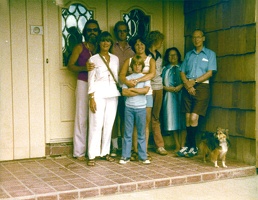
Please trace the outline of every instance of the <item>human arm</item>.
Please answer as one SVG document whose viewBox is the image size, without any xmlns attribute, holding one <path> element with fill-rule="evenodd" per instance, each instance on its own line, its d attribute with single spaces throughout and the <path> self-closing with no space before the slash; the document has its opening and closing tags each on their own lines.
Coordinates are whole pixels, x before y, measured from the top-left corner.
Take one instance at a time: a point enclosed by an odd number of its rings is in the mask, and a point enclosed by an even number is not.
<svg viewBox="0 0 258 200">
<path fill-rule="evenodd" d="M 146 74 L 140 78 L 136 79 L 136 82 L 142 82 L 150 80 L 155 77 L 156 73 L 156 63 L 154 59 L 152 58 L 151 57 L 150 62 L 149 73 Z"/>
<path fill-rule="evenodd" d="M 89 71 L 88 76 L 88 92 L 89 102 L 89 106 L 90 110 L 94 113 L 96 112 L 97 108 L 94 96 L 95 92 L 95 79 L 96 69 L 95 69 L 91 71 Z M 91 62 L 93 63 L 92 60 Z"/>
<path fill-rule="evenodd" d="M 150 87 L 148 86 L 146 86 L 142 88 L 123 88 L 122 92 L 123 96 L 128 96 L 128 97 L 140 95 L 144 95 L 148 93 Z"/>
<path fill-rule="evenodd" d="M 184 86 L 189 93 L 189 94 L 194 95 L 195 95 L 195 90 L 194 85 L 198 83 L 201 83 L 207 80 L 211 77 L 212 77 L 212 70 L 208 70 L 206 73 L 196 79 L 187 80 L 189 79 L 187 79 L 185 74 L 184 72 L 180 72 L 180 75 L 182 80 L 184 84 Z"/>
<path fill-rule="evenodd" d="M 96 103 L 94 97 L 94 93 L 90 93 L 89 96 L 89 105 L 90 109 L 94 114 L 96 112 L 97 108 Z"/>
<path fill-rule="evenodd" d="M 182 89 L 183 85 L 184 84 L 181 84 L 175 87 L 173 86 L 163 86 L 163 89 L 168 92 L 178 92 Z"/>
<path fill-rule="evenodd" d="M 121 69 L 119 74 L 119 78 L 121 82 L 129 87 L 129 88 L 134 87 L 136 87 L 134 86 L 138 83 L 136 81 L 132 80 L 127 80 L 126 78 L 129 67 L 130 58 L 126 59 Z"/>
<path fill-rule="evenodd" d="M 70 71 L 80 73 L 78 72 L 88 71 L 92 71 L 90 70 L 94 69 L 95 65 L 92 63 L 88 61 L 86 62 L 85 66 L 79 66 L 76 64 L 78 59 L 80 55 L 83 50 L 82 44 L 79 44 L 75 46 L 70 57 L 68 64 L 68 66 L 67 66 Z"/>
</svg>

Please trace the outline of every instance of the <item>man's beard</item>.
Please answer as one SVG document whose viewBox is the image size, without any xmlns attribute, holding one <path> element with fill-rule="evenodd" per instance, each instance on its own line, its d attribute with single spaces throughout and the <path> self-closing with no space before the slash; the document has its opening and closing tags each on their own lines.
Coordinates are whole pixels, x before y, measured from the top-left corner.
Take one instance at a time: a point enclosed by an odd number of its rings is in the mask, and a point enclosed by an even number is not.
<svg viewBox="0 0 258 200">
<path fill-rule="evenodd" d="M 87 41 L 90 43 L 95 44 L 97 41 L 97 36 L 94 34 L 90 34 L 92 35 L 88 36 Z"/>
</svg>

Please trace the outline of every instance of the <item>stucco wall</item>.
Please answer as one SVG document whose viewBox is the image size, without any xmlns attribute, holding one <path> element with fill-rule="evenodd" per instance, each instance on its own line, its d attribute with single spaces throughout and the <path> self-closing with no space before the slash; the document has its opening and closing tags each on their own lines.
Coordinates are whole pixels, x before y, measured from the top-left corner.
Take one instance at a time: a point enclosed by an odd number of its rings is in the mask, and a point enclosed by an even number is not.
<svg viewBox="0 0 258 200">
<path fill-rule="evenodd" d="M 203 29 L 206 34 L 206 39 L 205 46 L 216 52 L 217 56 L 218 71 L 212 79 L 212 98 L 208 114 L 205 119 L 201 119 L 201 130 L 215 131 L 217 126 L 229 129 L 230 135 L 231 147 L 229 151 L 228 156 L 250 164 L 255 164 L 256 160 L 256 138 L 255 134 L 256 118 L 255 93 L 256 89 L 255 74 L 256 29 L 255 16 L 255 0 L 249 0 L 245 1 L 237 0 L 212 0 L 208 1 L 201 1 L 197 3 L 194 1 L 185 1 L 185 25 L 186 51 L 193 48 L 191 41 L 190 35 L 193 30 L 197 28 Z"/>
</svg>

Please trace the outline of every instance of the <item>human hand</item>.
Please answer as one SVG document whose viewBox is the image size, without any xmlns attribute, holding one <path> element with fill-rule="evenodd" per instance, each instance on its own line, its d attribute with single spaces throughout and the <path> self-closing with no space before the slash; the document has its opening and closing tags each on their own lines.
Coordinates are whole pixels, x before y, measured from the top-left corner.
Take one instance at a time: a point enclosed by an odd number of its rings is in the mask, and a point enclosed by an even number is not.
<svg viewBox="0 0 258 200">
<path fill-rule="evenodd" d="M 187 90 L 195 85 L 195 81 L 193 80 L 188 80 L 190 81 L 186 81 L 184 84 L 184 86 Z"/>
<path fill-rule="evenodd" d="M 189 88 L 187 89 L 189 90 L 187 90 L 189 94 L 195 96 L 196 92 L 196 89 L 193 87 Z"/>
<path fill-rule="evenodd" d="M 126 84 L 129 88 L 134 87 L 137 85 L 138 81 L 137 81 L 133 79 L 129 80 L 128 81 L 127 79 Z"/>
<path fill-rule="evenodd" d="M 170 86 L 163 86 L 163 89 L 168 92 L 177 92 L 178 91 L 176 87 Z"/>
<path fill-rule="evenodd" d="M 94 114 L 96 112 L 97 108 L 96 103 L 94 98 L 90 98 L 90 109 Z"/>
<path fill-rule="evenodd" d="M 93 70 L 95 68 L 95 64 L 92 62 L 88 61 L 86 64 L 86 70 L 89 71 Z"/>
</svg>

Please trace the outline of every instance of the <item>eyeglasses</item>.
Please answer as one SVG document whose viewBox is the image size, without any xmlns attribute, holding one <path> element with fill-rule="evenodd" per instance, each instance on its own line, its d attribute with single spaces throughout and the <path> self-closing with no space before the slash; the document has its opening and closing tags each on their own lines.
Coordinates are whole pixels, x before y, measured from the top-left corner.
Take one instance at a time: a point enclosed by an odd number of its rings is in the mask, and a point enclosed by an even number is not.
<svg viewBox="0 0 258 200">
<path fill-rule="evenodd" d="M 94 29 L 88 28 L 85 30 L 88 32 L 98 32 L 100 30 L 97 28 L 92 28 Z"/>
<path fill-rule="evenodd" d="M 176 54 L 170 54 L 168 57 L 170 58 L 175 57 L 178 55 Z"/>
<path fill-rule="evenodd" d="M 127 33 L 129 31 L 125 30 L 119 30 L 116 32 L 121 33 Z"/>
<path fill-rule="evenodd" d="M 198 36 L 196 37 L 192 37 L 192 39 L 195 39 L 199 40 L 204 37 L 202 36 Z"/>
</svg>

